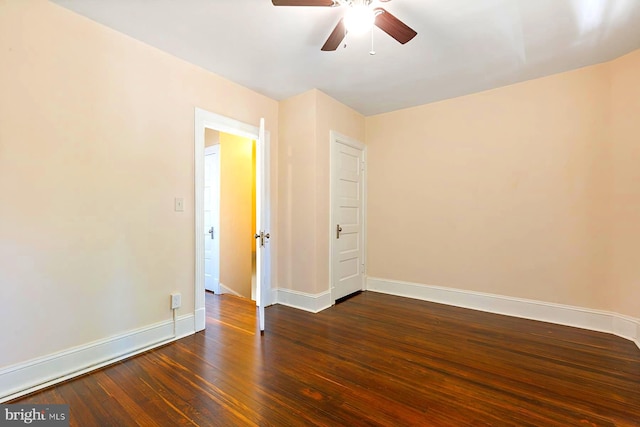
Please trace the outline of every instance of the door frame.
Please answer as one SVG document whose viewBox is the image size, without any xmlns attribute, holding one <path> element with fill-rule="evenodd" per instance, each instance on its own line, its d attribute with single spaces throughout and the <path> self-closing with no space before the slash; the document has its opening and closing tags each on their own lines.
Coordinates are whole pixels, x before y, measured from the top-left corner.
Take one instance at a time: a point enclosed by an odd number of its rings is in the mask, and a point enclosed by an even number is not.
<svg viewBox="0 0 640 427">
<path fill-rule="evenodd" d="M 355 139 L 331 130 L 330 133 L 330 184 L 329 207 L 330 212 L 329 237 L 329 275 L 330 281 L 329 286 L 331 305 L 335 305 L 334 278 L 334 250 L 336 249 L 335 228 L 337 221 L 335 217 L 334 208 L 336 201 L 333 199 L 338 195 L 337 186 L 337 166 L 334 159 L 337 148 L 337 144 L 341 143 L 363 152 L 363 186 L 361 219 L 362 229 L 360 244 L 363 252 L 362 277 L 362 290 L 365 290 L 367 275 L 366 271 L 367 251 L 367 225 L 366 221 L 367 217 L 367 146 L 363 143 Z"/>
<path fill-rule="evenodd" d="M 260 141 L 260 128 L 234 119 L 213 113 L 200 108 L 195 107 L 194 162 L 194 182 L 195 186 L 194 205 L 195 224 L 194 228 L 195 242 L 194 319 L 196 332 L 204 330 L 206 325 L 204 275 L 204 243 L 202 238 L 204 231 L 204 159 L 205 129 L 210 129 L 255 140 L 257 144 L 264 144 L 264 163 L 270 165 L 270 133 L 265 131 L 264 141 Z M 266 210 L 269 221 L 271 217 L 270 182 L 270 173 L 265 174 L 262 176 L 267 196 L 262 202 Z M 263 306 L 269 304 L 270 289 L 264 289 L 262 294 L 266 296 Z M 273 267 L 269 265 L 269 286 L 273 281 Z M 266 228 L 271 224 L 265 224 Z"/>
<path fill-rule="evenodd" d="M 218 270 L 218 279 L 216 284 L 214 285 L 215 293 L 220 293 L 220 253 L 220 192 L 220 160 L 221 148 L 220 144 L 204 147 L 203 156 L 205 156 L 217 153 L 217 164 L 218 176 L 216 181 L 218 185 L 215 191 L 215 197 L 217 197 L 218 201 L 216 205 L 218 210 L 216 217 L 215 215 L 216 221 L 211 225 L 213 225 L 217 238 L 213 240 L 213 245 L 217 247 L 217 251 L 216 252 L 218 256 L 217 262 Z M 203 211 L 204 209 L 204 199 L 203 201 Z M 204 174 L 204 167 L 203 172 Z M 203 230 L 204 232 L 204 225 Z"/>
</svg>

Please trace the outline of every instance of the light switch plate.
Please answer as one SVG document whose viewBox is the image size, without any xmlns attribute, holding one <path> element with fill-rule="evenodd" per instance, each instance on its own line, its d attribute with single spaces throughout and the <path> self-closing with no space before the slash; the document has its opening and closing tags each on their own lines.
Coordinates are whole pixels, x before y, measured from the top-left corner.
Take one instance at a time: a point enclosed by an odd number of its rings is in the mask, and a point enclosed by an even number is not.
<svg viewBox="0 0 640 427">
<path fill-rule="evenodd" d="M 174 202 L 175 206 L 174 207 L 176 212 L 183 212 L 184 210 L 184 199 L 182 198 L 175 198 Z"/>
</svg>

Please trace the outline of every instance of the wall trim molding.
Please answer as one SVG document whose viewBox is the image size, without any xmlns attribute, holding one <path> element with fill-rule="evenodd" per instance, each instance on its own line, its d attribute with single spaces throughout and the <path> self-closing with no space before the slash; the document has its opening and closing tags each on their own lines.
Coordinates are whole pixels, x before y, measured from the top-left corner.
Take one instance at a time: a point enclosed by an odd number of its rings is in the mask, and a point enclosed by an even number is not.
<svg viewBox="0 0 640 427">
<path fill-rule="evenodd" d="M 634 342 L 640 350 L 640 319 L 638 319 L 612 312 L 526 299 L 479 292 L 378 278 L 368 277 L 367 282 L 367 290 L 377 292 L 477 310 L 569 326 L 601 332 L 610 333 Z"/>
<path fill-rule="evenodd" d="M 166 344 L 195 333 L 195 320 L 194 313 L 176 317 L 175 332 L 174 337 L 174 320 L 163 321 L 111 337 L 99 340 L 83 345 L 58 352 L 0 369 L 0 403 L 8 401 L 87 373 Z"/>
<path fill-rule="evenodd" d="M 275 292 L 275 298 L 272 302 L 314 313 L 317 313 L 327 308 L 331 307 L 332 303 L 331 298 L 331 293 L 329 290 L 316 294 L 311 294 L 288 289 L 279 288 L 274 290 Z"/>
<path fill-rule="evenodd" d="M 616 313 L 611 313 L 612 319 L 612 329 L 611 333 L 620 337 L 633 341 L 640 350 L 640 319 L 634 318 Z"/>
</svg>

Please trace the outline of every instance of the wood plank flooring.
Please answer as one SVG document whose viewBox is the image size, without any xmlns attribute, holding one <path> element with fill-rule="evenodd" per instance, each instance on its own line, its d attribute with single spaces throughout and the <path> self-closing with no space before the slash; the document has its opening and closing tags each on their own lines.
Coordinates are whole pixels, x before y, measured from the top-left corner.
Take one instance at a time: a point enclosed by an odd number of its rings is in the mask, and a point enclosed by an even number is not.
<svg viewBox="0 0 640 427">
<path fill-rule="evenodd" d="M 633 343 L 610 335 L 368 292 L 363 293 L 316 315 L 279 305 L 266 308 L 266 334 L 261 337 L 257 330 L 255 305 L 237 297 L 207 295 L 207 331 L 21 399 L 14 403 L 70 403 L 72 426 L 384 426 L 640 426 L 640 351 Z"/>
</svg>

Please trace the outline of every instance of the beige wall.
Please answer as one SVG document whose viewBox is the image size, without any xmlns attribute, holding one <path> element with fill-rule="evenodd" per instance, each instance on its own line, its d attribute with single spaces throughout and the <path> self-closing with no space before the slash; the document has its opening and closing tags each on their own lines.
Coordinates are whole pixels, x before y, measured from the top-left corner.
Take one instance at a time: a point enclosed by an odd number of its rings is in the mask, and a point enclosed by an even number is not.
<svg viewBox="0 0 640 427">
<path fill-rule="evenodd" d="M 611 212 L 612 223 L 611 252 L 611 283 L 610 290 L 614 295 L 613 310 L 622 314 L 640 318 L 640 76 L 640 51 L 636 51 L 610 63 L 611 79 L 611 107 L 612 181 Z"/>
<path fill-rule="evenodd" d="M 248 139 L 220 132 L 220 273 L 220 281 L 222 285 L 238 295 L 251 299 L 252 248 L 254 224 L 253 219 L 253 166 L 252 157 L 254 141 Z"/>
<path fill-rule="evenodd" d="M 607 284 L 608 204 L 610 189 L 609 145 L 606 137 L 609 100 L 608 68 L 605 64 L 446 101 L 367 118 L 367 142 L 369 151 L 368 204 L 368 276 L 462 289 L 600 309 L 613 309 Z"/>
<path fill-rule="evenodd" d="M 364 142 L 364 117 L 316 89 L 280 102 L 280 156 L 279 160 L 280 170 L 280 246 L 278 286 L 282 288 L 315 294 L 329 290 L 329 196 L 330 178 L 329 173 L 330 131 L 333 130 Z"/>
<path fill-rule="evenodd" d="M 194 106 L 255 125 L 263 116 L 271 133 L 272 182 L 276 182 L 278 153 L 278 103 L 44 0 L 8 0 L 0 2 L 0 203 L 0 300 L 7 302 L 0 311 L 2 338 L 0 342 L 0 368 L 170 319 L 169 294 L 178 290 L 183 296 L 179 316 L 193 312 L 194 302 L 194 152 Z M 185 198 L 185 212 L 173 212 L 174 197 Z M 277 216 L 277 186 L 273 185 L 271 205 Z M 271 231 L 277 236 L 276 220 Z"/>
<path fill-rule="evenodd" d="M 316 165 L 315 160 L 315 91 L 310 91 L 280 102 L 279 142 L 280 146 L 278 163 L 280 170 L 278 185 L 280 191 L 279 232 L 278 282 L 277 287 L 315 293 L 316 271 L 315 233 L 311 231 L 316 229 L 315 182 Z"/>
</svg>

